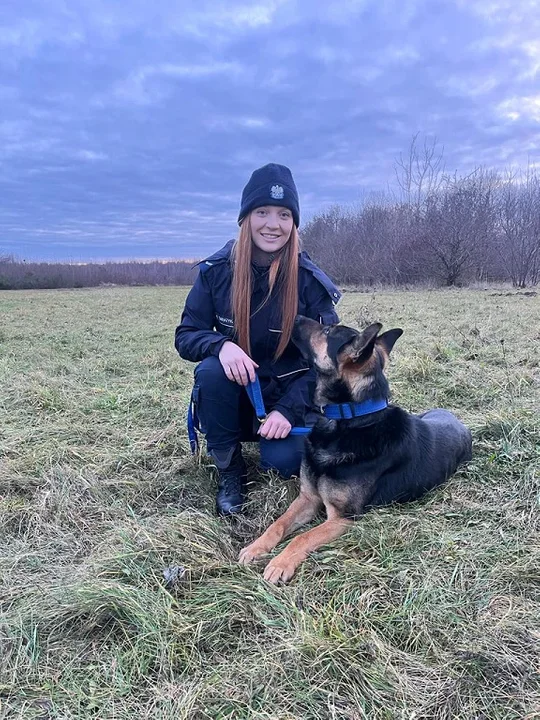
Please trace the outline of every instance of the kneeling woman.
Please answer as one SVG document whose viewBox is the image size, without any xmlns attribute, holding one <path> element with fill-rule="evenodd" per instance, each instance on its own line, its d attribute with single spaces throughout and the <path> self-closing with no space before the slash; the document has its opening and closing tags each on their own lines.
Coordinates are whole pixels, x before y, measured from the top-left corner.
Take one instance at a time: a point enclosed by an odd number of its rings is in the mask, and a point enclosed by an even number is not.
<svg viewBox="0 0 540 720">
<path fill-rule="evenodd" d="M 334 307 L 341 295 L 326 275 L 298 247 L 299 204 L 297 191 L 290 170 L 282 165 L 270 164 L 254 171 L 242 194 L 238 238 L 201 263 L 199 275 L 187 298 L 180 325 L 176 329 L 175 345 L 181 357 L 197 363 L 193 396 L 202 432 L 219 473 L 217 501 L 218 512 L 225 515 L 240 512 L 244 501 L 246 470 L 240 442 L 260 440 L 261 466 L 276 469 L 286 477 L 298 473 L 302 455 L 303 437 L 289 435 L 292 426 L 313 425 L 315 376 L 290 339 L 295 315 L 299 313 L 326 324 L 339 322 Z M 245 388 L 255 375 L 259 376 L 265 407 L 269 413 L 265 422 L 259 426 Z"/>
</svg>

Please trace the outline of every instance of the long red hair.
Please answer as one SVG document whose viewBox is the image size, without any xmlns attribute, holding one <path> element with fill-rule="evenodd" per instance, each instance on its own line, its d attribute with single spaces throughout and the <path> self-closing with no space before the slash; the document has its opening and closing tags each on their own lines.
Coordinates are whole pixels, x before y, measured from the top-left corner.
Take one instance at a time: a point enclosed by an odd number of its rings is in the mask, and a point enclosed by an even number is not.
<svg viewBox="0 0 540 720">
<path fill-rule="evenodd" d="M 297 228 L 293 225 L 289 240 L 272 262 L 269 271 L 269 291 L 261 306 L 267 302 L 274 291 L 281 293 L 281 337 L 274 357 L 275 361 L 281 356 L 290 341 L 295 317 L 298 310 L 298 268 L 299 240 Z M 252 282 L 252 250 L 253 246 L 249 215 L 242 222 L 238 238 L 234 245 L 231 257 L 233 272 L 231 292 L 232 306 L 237 342 L 247 354 L 251 355 L 250 338 L 250 318 L 259 308 L 251 308 Z"/>
</svg>

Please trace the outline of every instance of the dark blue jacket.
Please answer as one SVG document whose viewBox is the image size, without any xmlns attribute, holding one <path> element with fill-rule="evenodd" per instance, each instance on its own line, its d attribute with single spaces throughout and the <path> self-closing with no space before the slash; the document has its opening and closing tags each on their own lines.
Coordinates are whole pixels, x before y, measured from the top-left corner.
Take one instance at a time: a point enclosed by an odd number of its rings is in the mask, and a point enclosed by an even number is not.
<svg viewBox="0 0 540 720">
<path fill-rule="evenodd" d="M 281 298 L 272 296 L 262 308 L 256 312 L 268 292 L 268 268 L 253 267 L 252 316 L 250 326 L 251 357 L 259 365 L 258 374 L 268 409 L 278 409 L 293 425 L 302 424 L 307 411 L 311 409 L 315 382 L 314 374 L 292 341 L 277 362 L 274 358 L 281 330 Z M 220 250 L 199 264 L 200 272 L 187 298 L 180 325 L 176 328 L 175 345 L 181 357 L 192 362 L 199 362 L 211 355 L 217 356 L 223 344 L 228 340 L 234 341 L 234 327 L 230 301 L 232 274 L 230 255 L 234 241 L 230 241 Z M 339 321 L 334 307 L 342 295 L 328 277 L 310 259 L 306 252 L 299 255 L 298 313 L 329 325 Z"/>
</svg>

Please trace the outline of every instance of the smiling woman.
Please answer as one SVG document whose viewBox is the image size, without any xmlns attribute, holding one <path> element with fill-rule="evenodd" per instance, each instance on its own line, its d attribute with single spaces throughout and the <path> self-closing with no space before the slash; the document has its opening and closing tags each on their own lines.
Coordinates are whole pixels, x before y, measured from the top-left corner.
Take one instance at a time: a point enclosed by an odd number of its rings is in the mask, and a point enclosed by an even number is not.
<svg viewBox="0 0 540 720">
<path fill-rule="evenodd" d="M 339 321 L 334 307 L 341 295 L 329 278 L 299 248 L 298 227 L 300 218 L 298 193 L 290 170 L 282 165 L 270 164 L 254 171 L 243 192 L 238 220 L 240 227 L 239 237 L 201 263 L 199 276 L 188 296 L 180 325 L 176 329 L 175 345 L 181 357 L 197 363 L 193 400 L 207 444 L 219 473 L 217 508 L 222 515 L 241 511 L 245 495 L 246 469 L 241 450 L 241 442 L 259 440 L 263 467 L 276 469 L 286 477 L 298 473 L 303 449 L 303 437 L 289 435 L 293 425 L 310 425 L 313 421 L 314 375 L 290 338 L 296 313 L 327 324 Z M 270 411 L 264 423 L 258 425 L 245 388 L 258 375 L 265 405 Z"/>
</svg>

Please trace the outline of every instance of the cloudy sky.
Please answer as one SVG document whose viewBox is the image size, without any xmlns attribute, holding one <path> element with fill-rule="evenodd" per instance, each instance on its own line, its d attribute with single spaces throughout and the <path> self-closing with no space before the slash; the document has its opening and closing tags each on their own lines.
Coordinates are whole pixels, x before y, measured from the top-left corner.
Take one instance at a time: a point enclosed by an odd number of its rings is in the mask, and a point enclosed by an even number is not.
<svg viewBox="0 0 540 720">
<path fill-rule="evenodd" d="M 300 191 L 303 220 L 335 203 L 350 204 L 392 185 L 394 161 L 418 131 L 443 143 L 447 168 L 464 172 L 479 164 L 497 168 L 540 161 L 540 9 L 537 0 L 291 0 L 200 0 L 191 3 L 180 0 L 2 0 L 0 11 L 0 252 L 30 259 L 195 258 L 211 252 L 235 235 L 240 192 L 253 169 L 270 161 L 290 165 Z"/>
</svg>

